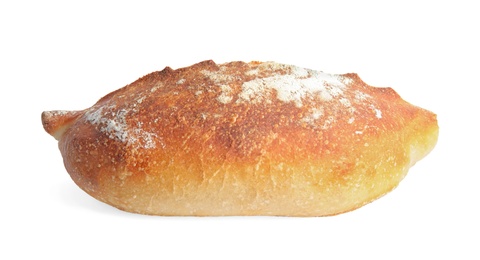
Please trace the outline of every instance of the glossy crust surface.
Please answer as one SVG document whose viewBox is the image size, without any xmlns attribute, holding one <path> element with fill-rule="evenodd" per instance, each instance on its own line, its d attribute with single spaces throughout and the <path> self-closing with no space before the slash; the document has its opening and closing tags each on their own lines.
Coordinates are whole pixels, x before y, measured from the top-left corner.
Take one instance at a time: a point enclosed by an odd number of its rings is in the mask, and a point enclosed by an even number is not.
<svg viewBox="0 0 480 260">
<path fill-rule="evenodd" d="M 45 130 L 56 138 L 67 170 L 78 186 L 97 199 L 123 210 L 142 214 L 207 216 L 214 215 L 254 215 L 317 216 L 334 215 L 355 209 L 378 198 L 396 187 L 413 164 L 425 156 L 435 145 L 438 135 L 436 115 L 406 102 L 392 89 L 370 87 L 355 74 L 333 75 L 321 72 L 273 62 L 234 62 L 217 65 L 212 61 L 205 61 L 189 67 L 173 70 L 169 68 L 144 76 L 131 84 L 107 95 L 90 108 L 82 111 L 51 111 L 42 113 L 42 120 Z"/>
</svg>

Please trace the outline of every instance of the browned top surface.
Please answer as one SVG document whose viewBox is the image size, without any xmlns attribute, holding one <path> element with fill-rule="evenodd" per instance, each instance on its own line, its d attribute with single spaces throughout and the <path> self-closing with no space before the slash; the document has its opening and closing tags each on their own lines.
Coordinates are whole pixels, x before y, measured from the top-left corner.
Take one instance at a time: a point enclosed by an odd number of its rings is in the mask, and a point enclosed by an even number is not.
<svg viewBox="0 0 480 260">
<path fill-rule="evenodd" d="M 105 161 L 120 161 L 132 170 L 147 169 L 154 164 L 161 164 L 171 160 L 189 161 L 201 156 L 202 163 L 256 162 L 261 156 L 273 161 L 300 161 L 318 157 L 326 158 L 364 147 L 381 135 L 398 131 L 420 113 L 429 118 L 428 123 L 435 124 L 435 115 L 405 102 L 391 88 L 375 88 L 367 85 L 355 74 L 333 75 L 282 64 L 253 62 L 249 63 L 235 62 L 217 65 L 212 61 L 205 61 L 190 67 L 174 70 L 169 68 L 146 75 L 133 83 L 106 96 L 82 114 L 70 130 L 70 138 L 88 152 L 87 146 L 96 147 L 96 153 L 103 150 L 108 154 L 91 156 L 105 157 Z"/>
</svg>

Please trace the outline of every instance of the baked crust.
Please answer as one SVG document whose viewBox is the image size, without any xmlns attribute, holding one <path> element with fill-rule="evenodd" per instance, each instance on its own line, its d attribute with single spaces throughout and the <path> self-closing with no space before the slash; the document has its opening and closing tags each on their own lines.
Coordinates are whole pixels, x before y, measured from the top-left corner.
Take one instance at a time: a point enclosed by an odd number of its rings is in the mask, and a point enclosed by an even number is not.
<svg viewBox="0 0 480 260">
<path fill-rule="evenodd" d="M 218 65 L 211 61 L 205 61 L 189 67 L 173 70 L 168 67 L 161 71 L 152 73 L 104 97 L 88 110 L 70 112 L 58 111 L 42 113 L 42 120 L 45 130 L 56 138 L 67 170 L 77 185 L 95 198 L 125 211 L 157 215 L 253 215 L 320 216 L 337 214 L 355 209 L 378 198 L 396 187 L 413 164 L 425 156 L 435 145 L 438 135 L 437 115 L 405 102 L 392 88 L 377 88 L 367 85 L 355 74 L 334 75 L 272 62 L 234 62 Z"/>
</svg>

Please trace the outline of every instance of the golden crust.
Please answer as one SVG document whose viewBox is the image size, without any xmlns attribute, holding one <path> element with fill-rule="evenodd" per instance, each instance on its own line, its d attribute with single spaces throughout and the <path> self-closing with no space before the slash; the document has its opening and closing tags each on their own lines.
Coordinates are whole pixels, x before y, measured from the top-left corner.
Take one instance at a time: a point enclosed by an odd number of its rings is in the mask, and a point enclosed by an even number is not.
<svg viewBox="0 0 480 260">
<path fill-rule="evenodd" d="M 234 62 L 218 65 L 211 61 L 205 61 L 186 68 L 175 70 L 168 68 L 148 75 L 123 88 L 111 93 L 100 100 L 92 107 L 83 111 L 54 113 L 45 111 L 41 117 L 46 131 L 57 137 L 67 170 L 78 185 L 93 197 L 126 211 L 159 215 L 264 215 L 319 216 L 336 214 L 355 209 L 381 196 L 396 187 L 412 165 L 433 149 L 439 133 L 435 114 L 405 102 L 391 88 L 375 88 L 367 85 L 355 74 L 334 75 L 271 62 Z"/>
</svg>

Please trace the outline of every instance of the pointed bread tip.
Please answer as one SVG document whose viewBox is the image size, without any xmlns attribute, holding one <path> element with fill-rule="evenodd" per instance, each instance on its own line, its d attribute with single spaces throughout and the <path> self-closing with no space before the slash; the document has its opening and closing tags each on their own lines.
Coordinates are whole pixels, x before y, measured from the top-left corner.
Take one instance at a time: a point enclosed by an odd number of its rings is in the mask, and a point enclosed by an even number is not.
<svg viewBox="0 0 480 260">
<path fill-rule="evenodd" d="M 53 136 L 56 140 L 60 140 L 60 139 L 63 134 L 74 121 L 80 115 L 82 111 L 73 111 L 56 110 L 52 111 L 44 111 L 41 116 L 42 124 L 46 132 Z"/>
</svg>

